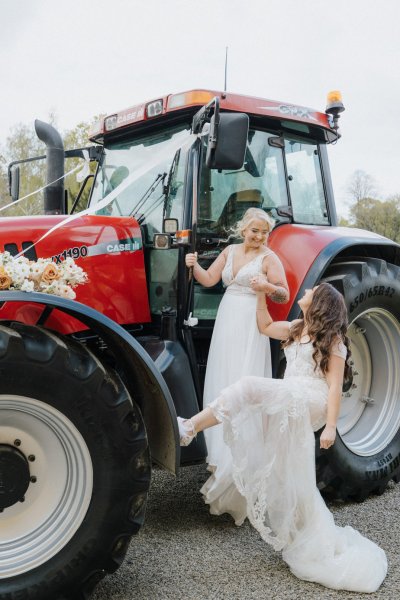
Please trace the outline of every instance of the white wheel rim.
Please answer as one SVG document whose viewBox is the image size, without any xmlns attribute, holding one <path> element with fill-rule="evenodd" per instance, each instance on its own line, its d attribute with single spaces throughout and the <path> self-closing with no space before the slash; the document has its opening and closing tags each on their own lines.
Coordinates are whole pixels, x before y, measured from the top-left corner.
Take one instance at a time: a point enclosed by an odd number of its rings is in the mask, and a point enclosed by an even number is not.
<svg viewBox="0 0 400 600">
<path fill-rule="evenodd" d="M 31 475 L 37 478 L 36 483 L 30 483 L 25 495 L 25 501 L 17 503 L 0 513 L 0 579 L 19 575 L 35 568 L 51 559 L 68 543 L 83 521 L 91 499 L 93 486 L 93 472 L 90 454 L 82 435 L 68 418 L 58 410 L 47 404 L 32 398 L 17 396 L 0 396 L 0 443 L 13 446 L 16 439 L 22 442 L 18 449 L 27 457 L 31 455 L 35 457 L 34 462 L 29 462 Z"/>
<path fill-rule="evenodd" d="M 349 328 L 354 376 L 352 388 L 343 395 L 341 412 L 338 424 L 338 430 L 344 443 L 351 451 L 360 456 L 371 456 L 377 454 L 386 448 L 398 431 L 400 426 L 400 325 L 397 319 L 386 310 L 375 308 L 363 312 L 352 322 Z M 389 462 L 392 457 L 387 457 Z"/>
</svg>

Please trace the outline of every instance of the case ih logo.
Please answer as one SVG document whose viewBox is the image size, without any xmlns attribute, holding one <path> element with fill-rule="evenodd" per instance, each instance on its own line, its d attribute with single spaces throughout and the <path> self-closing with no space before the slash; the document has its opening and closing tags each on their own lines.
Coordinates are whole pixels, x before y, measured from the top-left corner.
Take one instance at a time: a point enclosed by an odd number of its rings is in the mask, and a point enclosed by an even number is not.
<svg viewBox="0 0 400 600">
<path fill-rule="evenodd" d="M 311 120 L 317 120 L 315 116 L 312 115 L 313 111 L 310 109 L 305 107 L 301 107 L 293 105 L 288 105 L 282 104 L 277 107 L 258 107 L 265 110 L 273 111 L 275 110 L 280 112 L 281 114 L 291 116 L 310 119 Z"/>
</svg>

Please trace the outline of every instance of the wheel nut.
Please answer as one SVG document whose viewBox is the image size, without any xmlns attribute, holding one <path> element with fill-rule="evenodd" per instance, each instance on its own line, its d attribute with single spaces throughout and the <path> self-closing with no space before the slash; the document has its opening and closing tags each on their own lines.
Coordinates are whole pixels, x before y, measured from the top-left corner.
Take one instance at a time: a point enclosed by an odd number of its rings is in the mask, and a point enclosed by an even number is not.
<svg viewBox="0 0 400 600">
<path fill-rule="evenodd" d="M 17 439 L 15 439 L 14 444 L 15 446 L 19 447 L 21 444 L 21 440 Z"/>
<path fill-rule="evenodd" d="M 28 459 L 30 462 L 34 462 L 35 460 L 35 455 L 30 455 L 29 454 Z"/>
<path fill-rule="evenodd" d="M 20 500 L 21 503 L 25 501 L 25 497 L 23 496 Z"/>
<path fill-rule="evenodd" d="M 31 476 L 30 479 L 31 482 L 34 483 L 37 481 L 37 477 L 35 476 Z"/>
</svg>

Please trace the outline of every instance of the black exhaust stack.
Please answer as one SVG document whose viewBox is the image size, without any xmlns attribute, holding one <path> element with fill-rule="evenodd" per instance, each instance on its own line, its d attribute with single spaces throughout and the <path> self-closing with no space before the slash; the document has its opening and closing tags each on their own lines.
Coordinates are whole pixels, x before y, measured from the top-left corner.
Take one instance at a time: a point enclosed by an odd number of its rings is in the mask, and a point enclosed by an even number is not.
<svg viewBox="0 0 400 600">
<path fill-rule="evenodd" d="M 61 214 L 65 213 L 64 206 L 64 146 L 60 135 L 54 127 L 49 124 L 36 119 L 35 122 L 35 128 L 38 138 L 46 144 L 46 161 L 47 165 L 46 182 L 47 186 L 44 191 L 44 214 Z"/>
</svg>

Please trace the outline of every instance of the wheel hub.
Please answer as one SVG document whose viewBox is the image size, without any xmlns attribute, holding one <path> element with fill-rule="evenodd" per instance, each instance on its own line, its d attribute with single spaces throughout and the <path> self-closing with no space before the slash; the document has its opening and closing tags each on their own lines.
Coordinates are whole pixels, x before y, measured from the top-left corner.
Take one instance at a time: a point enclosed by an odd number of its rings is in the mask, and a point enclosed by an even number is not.
<svg viewBox="0 0 400 600">
<path fill-rule="evenodd" d="M 349 327 L 348 335 L 351 341 L 353 376 L 345 388 L 340 417 L 338 421 L 338 430 L 348 449 L 358 456 L 373 456 L 386 449 L 400 428 L 400 324 L 395 316 L 384 308 L 375 307 L 360 313 Z"/>
<path fill-rule="evenodd" d="M 10 445 L 0 444 L 0 511 L 15 504 L 23 499 L 30 482 L 30 474 L 28 461 L 20 451 Z"/>
</svg>

